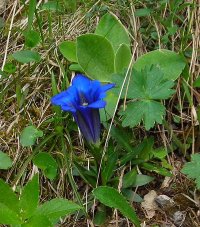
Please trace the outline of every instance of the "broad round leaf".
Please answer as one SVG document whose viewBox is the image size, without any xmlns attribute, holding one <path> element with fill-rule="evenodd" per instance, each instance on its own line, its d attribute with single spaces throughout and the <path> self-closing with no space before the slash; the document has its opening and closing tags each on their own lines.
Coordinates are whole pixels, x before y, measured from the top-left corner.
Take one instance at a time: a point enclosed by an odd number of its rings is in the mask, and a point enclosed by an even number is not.
<svg viewBox="0 0 200 227">
<path fill-rule="evenodd" d="M 131 54 L 130 47 L 125 44 L 123 44 L 118 48 L 115 58 L 115 72 L 118 73 L 122 73 L 124 69 L 127 69 L 129 64 L 130 64 L 131 58 Z"/>
<path fill-rule="evenodd" d="M 172 51 L 161 49 L 162 50 L 157 50 L 149 52 L 150 53 L 145 54 L 138 58 L 133 67 L 137 70 L 140 71 L 146 67 L 147 66 L 153 65 L 153 64 L 159 67 L 161 67 L 160 68 L 164 74 L 164 78 L 167 79 L 176 80 L 180 75 L 184 68 L 186 64 L 186 63 L 183 57 Z"/>
<path fill-rule="evenodd" d="M 1 151 L 0 152 L 0 169 L 7 169 L 11 167 L 12 166 L 12 162 L 9 156 L 5 153 Z"/>
<path fill-rule="evenodd" d="M 41 58 L 40 55 L 36 52 L 29 50 L 21 50 L 23 51 L 19 51 L 12 54 L 13 58 L 19 62 L 23 63 L 38 62 L 42 59 Z"/>
<path fill-rule="evenodd" d="M 106 103 L 107 103 L 105 108 L 104 109 L 100 109 L 100 114 L 101 120 L 102 122 L 106 122 L 107 120 L 111 119 L 114 113 L 115 108 L 117 103 L 118 97 L 113 92 L 109 92 L 106 97 L 105 99 Z"/>
<path fill-rule="evenodd" d="M 77 38 L 77 54 L 78 62 L 79 64 L 88 76 L 94 79 L 95 79 L 106 82 L 111 81 L 111 76 L 114 71 L 114 53 L 113 49 L 111 45 L 107 39 L 101 36 L 93 34 L 85 34 L 87 35 L 82 35 Z"/>
<path fill-rule="evenodd" d="M 65 41 L 61 43 L 60 42 L 59 49 L 60 51 L 64 57 L 68 60 L 72 62 L 77 62 L 76 51 L 76 43 L 72 41 Z"/>
<path fill-rule="evenodd" d="M 112 45 L 115 52 L 117 52 L 118 49 L 120 45 L 124 43 L 124 44 L 128 45 L 129 48 L 130 46 L 130 39 L 128 33 L 126 29 L 122 24 L 118 18 L 115 15 L 108 13 L 101 18 L 95 32 L 95 34 L 100 35 L 108 39 Z"/>
<path fill-rule="evenodd" d="M 43 132 L 40 130 L 39 130 L 34 126 L 26 126 L 28 127 L 24 128 L 20 137 L 20 142 L 22 145 L 23 146 L 31 146 L 35 144 L 37 138 L 41 137 L 43 136 Z"/>
</svg>

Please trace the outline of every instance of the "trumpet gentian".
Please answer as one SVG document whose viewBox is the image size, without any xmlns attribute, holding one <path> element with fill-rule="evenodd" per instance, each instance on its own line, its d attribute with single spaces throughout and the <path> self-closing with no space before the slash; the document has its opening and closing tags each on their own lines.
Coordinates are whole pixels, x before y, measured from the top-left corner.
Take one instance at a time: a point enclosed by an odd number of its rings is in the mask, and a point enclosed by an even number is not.
<svg viewBox="0 0 200 227">
<path fill-rule="evenodd" d="M 97 80 L 92 80 L 83 75 L 79 74 L 74 77 L 72 81 L 72 85 L 66 90 L 54 96 L 51 100 L 52 104 L 60 106 L 62 110 L 66 111 L 71 112 L 75 120 L 79 127 L 81 132 L 85 138 L 89 143 L 97 143 L 100 138 L 100 118 L 99 109 L 105 107 L 106 103 L 103 99 L 106 95 L 106 91 L 116 86 L 112 83 L 103 85 Z"/>
</svg>

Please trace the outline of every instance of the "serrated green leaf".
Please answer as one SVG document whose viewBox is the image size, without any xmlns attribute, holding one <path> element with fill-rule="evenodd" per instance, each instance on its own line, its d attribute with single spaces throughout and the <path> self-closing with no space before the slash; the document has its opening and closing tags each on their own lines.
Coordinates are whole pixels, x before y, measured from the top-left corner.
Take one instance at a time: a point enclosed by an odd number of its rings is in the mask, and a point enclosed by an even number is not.
<svg viewBox="0 0 200 227">
<path fill-rule="evenodd" d="M 21 221 L 17 213 L 10 209 L 4 204 L 0 202 L 0 224 L 9 225 L 16 225 L 21 224 Z"/>
<path fill-rule="evenodd" d="M 34 215 L 42 214 L 48 218 L 51 222 L 52 223 L 56 223 L 59 219 L 59 218 L 70 214 L 82 209 L 80 206 L 68 200 L 59 198 L 56 198 L 46 202 L 45 203 L 38 207 Z"/>
<path fill-rule="evenodd" d="M 45 176 L 51 180 L 55 179 L 55 178 L 57 174 L 57 170 L 58 166 L 57 163 L 53 157 L 48 153 L 42 152 L 41 152 L 35 156 L 33 160 L 33 163 L 39 168 L 43 170 Z"/>
<path fill-rule="evenodd" d="M 87 35 L 82 35 L 77 38 L 77 55 L 78 63 L 89 77 L 99 80 L 103 82 L 107 82 L 111 81 L 111 76 L 114 71 L 114 53 L 113 49 L 111 45 L 107 39 L 99 35 L 91 34 L 85 34 Z"/>
<path fill-rule="evenodd" d="M 146 100 L 142 101 L 137 101 L 128 104 L 126 110 L 124 111 L 120 111 L 120 115 L 122 115 L 122 125 L 123 127 L 130 126 L 128 127 L 133 127 L 137 125 L 143 120 L 145 127 L 146 130 L 148 130 L 153 127 L 156 122 L 161 124 L 163 119 L 163 117 L 165 114 L 165 107 L 160 103 L 156 101 L 150 100 Z"/>
<path fill-rule="evenodd" d="M 192 154 L 191 157 L 191 162 L 186 163 L 183 167 L 181 171 L 182 173 L 187 175 L 188 178 L 194 179 L 197 185 L 197 188 L 200 189 L 200 173 L 199 175 L 200 171 L 200 154 L 196 153 L 198 154 Z"/>
<path fill-rule="evenodd" d="M 124 197 L 115 189 L 111 187 L 104 186 L 100 186 L 93 190 L 93 193 L 94 195 L 100 202 L 109 207 L 117 209 L 126 217 L 128 218 L 138 227 L 140 226 L 140 222 L 134 210 L 128 203 Z"/>
<path fill-rule="evenodd" d="M 164 78 L 170 80 L 174 80 L 178 78 L 183 70 L 186 64 L 186 62 L 184 58 L 176 53 L 175 52 L 163 49 L 159 50 L 157 50 L 149 52 L 150 53 L 145 54 L 138 58 L 134 65 L 134 68 L 139 71 L 142 69 L 143 69 L 148 66 L 153 64 L 160 67 L 160 68 L 164 74 Z"/>
<path fill-rule="evenodd" d="M 8 169 L 12 166 L 12 162 L 9 156 L 5 153 L 1 151 L 0 152 L 0 169 Z"/>
<path fill-rule="evenodd" d="M 116 73 L 120 73 L 124 71 L 123 70 L 127 69 L 129 65 L 131 60 L 131 55 L 132 57 L 131 53 L 130 48 L 129 46 L 125 44 L 121 44 L 118 49 L 115 56 L 115 71 Z"/>
<path fill-rule="evenodd" d="M 19 62 L 23 63 L 38 62 L 42 59 L 41 58 L 40 55 L 36 52 L 29 50 L 21 50 L 23 51 L 18 51 L 12 54 L 13 58 Z"/>
<path fill-rule="evenodd" d="M 169 98 L 175 91 L 171 89 L 174 84 L 172 80 L 167 80 L 163 78 L 163 74 L 161 70 L 156 66 L 152 65 L 153 66 L 147 67 L 139 72 L 134 69 L 129 82 L 128 91 L 126 95 L 127 98 L 136 99 L 138 100 L 127 104 L 127 107 L 125 111 L 120 110 L 120 115 L 124 116 L 122 124 L 124 127 L 127 126 L 133 127 L 140 123 L 142 119 L 143 120 L 146 130 L 148 130 L 153 127 L 155 123 L 162 123 L 163 118 L 165 114 L 165 107 L 158 101 L 154 101 L 156 100 Z M 118 83 L 124 79 L 116 76 L 112 78 Z M 116 88 L 114 92 L 118 89 Z"/>
<path fill-rule="evenodd" d="M 26 126 L 28 127 L 24 128 L 21 134 L 20 138 L 20 142 L 22 145 L 23 146 L 31 146 L 35 144 L 37 138 L 41 137 L 43 136 L 43 132 L 40 130 L 39 130 L 34 126 Z"/>
<path fill-rule="evenodd" d="M 108 13 L 107 13 L 100 19 L 99 24 L 98 24 L 96 29 L 95 34 L 100 35 L 104 37 L 109 40 L 112 45 L 115 52 L 116 53 L 120 45 L 124 43 L 124 44 L 128 45 L 129 48 L 130 46 L 130 39 L 128 33 L 126 29 L 115 15 Z"/>
<path fill-rule="evenodd" d="M 19 212 L 19 201 L 17 197 L 10 187 L 9 186 L 9 185 L 5 183 L 1 178 L 0 181 L 0 203 L 4 204 L 6 206 L 11 210 L 12 210 L 17 213 Z"/>
<path fill-rule="evenodd" d="M 35 175 L 32 180 L 27 183 L 27 184 L 23 189 L 22 193 L 20 197 L 20 204 L 22 215 L 27 218 L 30 217 L 37 207 L 39 202 L 39 182 L 38 175 Z"/>
<path fill-rule="evenodd" d="M 61 43 L 60 42 L 59 49 L 60 51 L 64 57 L 68 60 L 72 62 L 77 62 L 76 51 L 76 43 L 72 41 L 65 41 Z"/>
<path fill-rule="evenodd" d="M 128 85 L 128 90 L 126 96 L 126 98 L 133 99 L 144 99 L 148 100 L 155 99 L 157 100 L 162 99 L 168 99 L 174 92 L 175 91 L 171 89 L 175 83 L 171 80 L 165 80 L 163 72 L 159 68 L 154 65 L 153 65 L 146 67 L 140 71 L 134 70 L 130 76 L 130 79 Z M 119 75 L 113 75 L 113 77 L 112 77 L 114 81 L 118 86 L 113 92 L 119 93 L 120 85 L 122 84 L 123 80 L 123 79 L 122 75 L 117 74 Z M 125 85 L 125 90 L 127 87 L 127 85 Z M 126 95 L 124 94 L 121 96 L 123 97 Z"/>
</svg>

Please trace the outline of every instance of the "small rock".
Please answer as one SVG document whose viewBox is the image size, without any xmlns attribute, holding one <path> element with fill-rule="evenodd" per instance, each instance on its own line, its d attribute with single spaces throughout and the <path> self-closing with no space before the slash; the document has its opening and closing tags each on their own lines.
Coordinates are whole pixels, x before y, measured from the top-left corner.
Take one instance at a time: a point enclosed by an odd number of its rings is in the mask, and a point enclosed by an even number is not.
<svg viewBox="0 0 200 227">
<path fill-rule="evenodd" d="M 152 189 L 149 193 L 144 196 L 144 200 L 141 204 L 142 209 L 143 208 L 145 212 L 145 216 L 149 219 L 151 219 L 155 214 L 155 210 L 159 209 L 158 208 L 156 203 L 155 202 L 155 198 L 157 197 L 157 193 L 153 190 Z"/>
<path fill-rule="evenodd" d="M 185 220 L 186 216 L 186 213 L 181 211 L 178 211 L 174 213 L 172 219 L 172 220 L 176 226 L 181 226 Z"/>
<path fill-rule="evenodd" d="M 164 208 L 167 206 L 168 206 L 172 205 L 173 207 L 174 203 L 173 199 L 172 199 L 169 197 L 165 195 L 160 195 L 155 198 L 155 202 L 157 203 L 159 207 Z"/>
</svg>

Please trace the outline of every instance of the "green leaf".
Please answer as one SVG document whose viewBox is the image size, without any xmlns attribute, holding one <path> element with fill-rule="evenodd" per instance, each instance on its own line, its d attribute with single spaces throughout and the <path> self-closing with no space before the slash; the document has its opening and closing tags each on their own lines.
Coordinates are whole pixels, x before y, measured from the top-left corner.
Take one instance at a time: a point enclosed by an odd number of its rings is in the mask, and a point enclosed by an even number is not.
<svg viewBox="0 0 200 227">
<path fill-rule="evenodd" d="M 5 183 L 1 178 L 0 180 L 0 203 L 6 206 L 11 210 L 17 213 L 19 212 L 19 201 L 15 194 L 9 186 L 9 185 Z"/>
<path fill-rule="evenodd" d="M 200 173 L 199 175 L 200 171 L 200 154 L 198 153 L 194 154 L 192 154 L 191 157 L 191 162 L 186 163 L 183 167 L 183 169 L 181 171 L 182 173 L 187 175 L 188 178 L 193 179 L 194 179 L 196 184 L 197 184 L 197 188 L 200 189 Z"/>
<path fill-rule="evenodd" d="M 40 35 L 37 31 L 31 30 L 27 30 L 29 31 L 24 31 L 23 34 L 25 38 L 25 45 L 28 47 L 32 48 L 36 46 L 38 46 L 36 45 L 40 42 L 41 38 L 40 40 Z"/>
<path fill-rule="evenodd" d="M 29 50 L 21 50 L 23 51 L 18 51 L 12 54 L 13 58 L 19 62 L 23 63 L 38 62 L 42 59 L 41 58 L 40 55 L 36 52 Z"/>
<path fill-rule="evenodd" d="M 129 85 L 127 94 L 127 98 L 138 99 L 134 102 L 128 103 L 127 107 L 125 111 L 120 111 L 120 115 L 124 116 L 122 124 L 124 127 L 127 126 L 133 127 L 140 123 L 141 119 L 144 122 L 146 130 L 148 130 L 154 126 L 155 122 L 162 123 L 163 117 L 165 114 L 165 107 L 158 101 L 154 101 L 156 100 L 169 98 L 175 91 L 171 89 L 174 84 L 172 80 L 167 80 L 163 78 L 163 74 L 161 70 L 156 66 L 152 65 L 151 67 L 147 67 L 139 72 L 134 69 L 129 81 Z M 119 82 L 120 78 L 115 77 L 113 79 Z"/>
<path fill-rule="evenodd" d="M 6 63 L 3 70 L 4 70 L 4 72 L 11 74 L 16 72 L 16 70 L 17 70 L 15 65 L 11 63 Z"/>
<path fill-rule="evenodd" d="M 37 1 L 35 0 L 30 0 L 29 2 L 28 17 L 28 30 L 31 29 L 32 23 L 33 23 L 34 15 L 36 7 Z"/>
<path fill-rule="evenodd" d="M 164 78 L 171 80 L 169 79 L 175 80 L 179 77 L 184 68 L 186 64 L 186 62 L 184 58 L 176 53 L 175 52 L 163 49 L 159 50 L 157 50 L 149 52 L 150 53 L 145 54 L 138 58 L 134 65 L 134 68 L 139 71 L 147 66 L 154 64 L 160 67 L 160 68 L 164 74 Z"/>
<path fill-rule="evenodd" d="M 135 191 L 128 189 L 122 189 L 122 192 L 125 197 L 131 202 L 135 202 L 140 203 L 143 201 L 145 201 L 141 198 L 142 197 L 135 192 Z"/>
<path fill-rule="evenodd" d="M 132 187 L 137 187 L 145 185 L 149 183 L 154 180 L 154 177 L 153 177 L 146 175 L 141 174 L 137 174 L 134 182 L 132 185 Z"/>
<path fill-rule="evenodd" d="M 135 169 L 133 169 L 127 173 L 123 176 L 123 186 L 121 187 L 126 188 L 127 188 L 132 186 L 136 180 L 137 172 Z"/>
<path fill-rule="evenodd" d="M 130 137 L 127 133 L 124 128 L 120 127 L 116 127 L 112 126 L 111 133 L 111 135 L 121 147 L 128 152 L 132 152 L 133 150 L 133 148 L 131 144 L 130 143 L 131 138 Z"/>
<path fill-rule="evenodd" d="M 124 197 L 115 189 L 111 187 L 104 186 L 100 186 L 93 190 L 93 193 L 94 195 L 100 202 L 109 207 L 117 209 L 126 217 L 128 218 L 138 227 L 140 226 L 140 222 L 134 210 L 128 203 Z"/>
<path fill-rule="evenodd" d="M 69 66 L 69 70 L 72 71 L 84 73 L 84 72 L 80 65 L 78 64 L 72 64 Z"/>
<path fill-rule="evenodd" d="M 20 139 L 20 144 L 21 142 L 22 146 L 26 147 L 27 146 L 31 146 L 35 144 L 37 138 L 41 137 L 43 136 L 43 132 L 40 130 L 38 130 L 35 126 L 26 126 L 28 127 L 24 128 L 21 134 Z"/>
<path fill-rule="evenodd" d="M 47 2 L 42 5 L 42 9 L 45 10 L 51 11 L 56 12 L 54 11 L 61 12 L 63 11 L 63 9 L 59 3 L 58 1 L 49 1 Z"/>
<path fill-rule="evenodd" d="M 55 178 L 57 175 L 57 170 L 58 166 L 56 161 L 55 160 L 49 153 L 41 152 L 35 156 L 33 160 L 33 163 L 39 168 L 43 170 L 45 176 L 51 180 L 55 179 Z"/>
<path fill-rule="evenodd" d="M 128 45 L 129 48 L 130 46 L 130 39 L 127 31 L 125 28 L 116 16 L 112 14 L 108 13 L 107 13 L 100 19 L 99 24 L 98 24 L 96 29 L 95 34 L 100 35 L 104 37 L 109 40 L 112 45 L 115 52 L 116 53 L 120 45 L 124 43 L 124 44 Z"/>
<path fill-rule="evenodd" d="M 98 205 L 98 209 L 96 213 L 95 214 L 95 218 L 94 216 L 93 222 L 95 225 L 96 226 L 104 226 L 102 225 L 106 222 L 107 216 L 106 207 L 103 205 L 99 206 Z"/>
<path fill-rule="evenodd" d="M 116 152 L 116 151 L 113 147 L 109 147 L 107 152 L 108 156 L 107 154 L 107 160 L 103 163 L 102 172 L 102 176 L 103 184 L 106 185 L 107 183 L 111 178 L 113 174 L 116 167 L 117 162 L 118 158 L 118 152 Z"/>
<path fill-rule="evenodd" d="M 155 165 L 157 164 L 147 163 L 143 163 L 142 166 L 142 168 L 146 169 L 146 170 L 155 172 L 161 175 L 170 177 L 172 176 L 171 172 L 167 170 L 168 169 Z"/>
<path fill-rule="evenodd" d="M 85 182 L 93 187 L 97 186 L 96 185 L 96 180 L 97 176 L 94 176 L 94 175 L 91 170 L 89 170 L 78 163 L 76 162 L 74 163 L 76 168 L 76 169 L 81 177 Z"/>
<path fill-rule="evenodd" d="M 200 86 L 200 76 L 194 81 L 193 86 L 199 88 Z"/>
<path fill-rule="evenodd" d="M 135 16 L 140 17 L 149 16 L 151 14 L 152 10 L 153 9 L 145 8 L 140 8 L 142 9 L 137 9 L 135 12 Z"/>
<path fill-rule="evenodd" d="M 111 45 L 107 39 L 101 36 L 93 34 L 85 34 L 87 35 L 82 35 L 77 38 L 77 55 L 78 63 L 89 77 L 102 81 L 107 82 L 111 80 L 111 75 L 114 71 L 114 53 L 113 49 Z"/>
<path fill-rule="evenodd" d="M 116 94 L 115 94 L 111 91 L 110 90 L 107 94 L 107 95 L 104 100 L 105 100 L 107 104 L 106 105 L 104 109 L 100 109 L 100 114 L 101 120 L 102 122 L 106 122 L 107 121 L 113 117 L 114 112 L 117 102 L 118 98 Z"/>
<path fill-rule="evenodd" d="M 8 169 L 12 166 L 12 162 L 9 156 L 5 153 L 1 151 L 0 152 L 0 169 Z"/>
<path fill-rule="evenodd" d="M 41 214 L 47 217 L 51 222 L 52 223 L 54 223 L 58 221 L 60 217 L 63 217 L 70 214 L 82 209 L 80 206 L 68 200 L 59 198 L 56 198 L 46 202 L 45 203 L 38 207 L 35 213 L 33 214 L 36 215 Z"/>
<path fill-rule="evenodd" d="M 21 224 L 21 222 L 19 217 L 17 213 L 10 209 L 4 204 L 0 202 L 0 224 L 9 225 L 16 225 Z"/>
<path fill-rule="evenodd" d="M 167 152 L 166 148 L 159 148 L 157 149 L 152 151 L 153 154 L 155 158 L 157 158 L 161 160 L 167 156 Z"/>
<path fill-rule="evenodd" d="M 158 100 L 163 99 L 168 99 L 174 92 L 174 90 L 170 89 L 174 86 L 174 82 L 172 80 L 168 80 L 164 78 L 164 76 L 163 72 L 159 68 L 154 65 L 153 65 L 146 67 L 140 71 L 134 70 L 130 76 L 130 80 L 129 81 L 127 95 L 126 93 L 126 98 L 131 99 L 139 99 L 150 100 L 154 99 Z M 113 80 L 117 83 L 118 87 L 122 83 L 123 79 L 121 75 L 115 75 L 114 77 L 113 75 Z M 119 92 L 119 87 L 112 91 L 116 92 Z M 125 85 L 125 90 L 127 86 L 128 85 Z M 124 97 L 125 96 L 123 93 L 122 97 Z"/>
<path fill-rule="evenodd" d="M 127 69 L 129 65 L 131 60 L 131 56 L 132 56 L 131 54 L 130 47 L 125 44 L 123 44 L 118 48 L 115 58 L 115 72 L 120 73 L 121 73 L 126 69 Z"/>
<path fill-rule="evenodd" d="M 145 125 L 145 129 L 148 130 L 153 127 L 156 122 L 162 124 L 163 117 L 165 114 L 165 107 L 160 103 L 156 101 L 150 100 L 146 100 L 142 101 L 137 101 L 128 104 L 126 110 L 124 111 L 120 111 L 120 115 L 122 115 L 122 126 L 124 127 L 128 126 L 133 127 L 137 125 L 143 120 Z"/>
<path fill-rule="evenodd" d="M 65 58 L 69 61 L 73 62 L 77 62 L 76 51 L 76 43 L 72 41 L 65 41 L 61 43 L 60 42 L 59 49 L 60 51 Z"/>
<path fill-rule="evenodd" d="M 31 181 L 29 181 L 25 187 L 23 189 L 22 193 L 20 197 L 20 205 L 23 216 L 27 218 L 31 216 L 32 214 L 36 209 L 38 205 L 39 201 L 39 183 L 38 174 L 36 174 Z"/>
<path fill-rule="evenodd" d="M 36 215 L 30 218 L 26 223 L 21 226 L 24 227 L 40 227 L 38 226 L 45 227 L 53 227 L 52 223 L 49 220 L 46 216 L 38 214 L 39 215 Z"/>
</svg>

